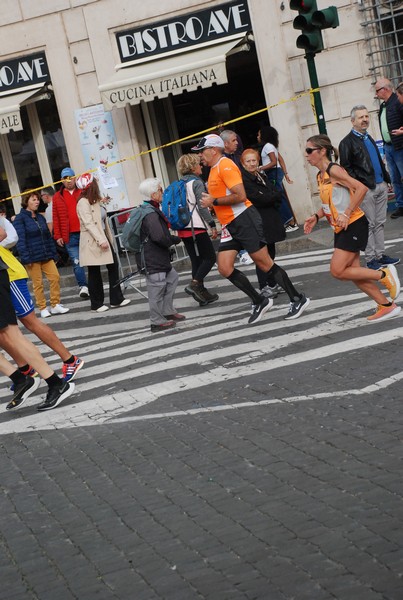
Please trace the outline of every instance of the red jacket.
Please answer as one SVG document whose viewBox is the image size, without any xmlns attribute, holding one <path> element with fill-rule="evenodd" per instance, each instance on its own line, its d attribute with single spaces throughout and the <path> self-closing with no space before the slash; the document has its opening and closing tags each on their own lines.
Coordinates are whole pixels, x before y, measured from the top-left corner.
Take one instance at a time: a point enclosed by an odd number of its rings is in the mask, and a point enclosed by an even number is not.
<svg viewBox="0 0 403 600">
<path fill-rule="evenodd" d="M 63 239 L 64 243 L 68 243 L 70 235 L 70 226 L 68 209 L 63 194 L 66 188 L 62 187 L 58 193 L 57 191 L 53 197 L 52 204 L 53 226 L 53 236 L 55 240 Z M 81 193 L 80 189 L 76 188 L 73 193 L 73 196 L 77 202 Z"/>
</svg>

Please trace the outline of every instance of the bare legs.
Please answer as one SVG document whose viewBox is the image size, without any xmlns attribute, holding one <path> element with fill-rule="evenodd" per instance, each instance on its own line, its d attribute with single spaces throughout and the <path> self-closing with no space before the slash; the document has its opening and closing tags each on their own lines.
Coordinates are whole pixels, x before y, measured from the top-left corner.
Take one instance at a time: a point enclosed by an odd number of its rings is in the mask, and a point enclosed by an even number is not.
<svg viewBox="0 0 403 600">
<path fill-rule="evenodd" d="M 333 254 L 330 265 L 330 271 L 332 276 L 340 280 L 351 281 L 361 290 L 378 304 L 388 304 L 389 300 L 380 290 L 376 284 L 381 278 L 382 272 L 360 266 L 360 260 L 359 253 L 350 252 L 336 248 Z"/>
</svg>

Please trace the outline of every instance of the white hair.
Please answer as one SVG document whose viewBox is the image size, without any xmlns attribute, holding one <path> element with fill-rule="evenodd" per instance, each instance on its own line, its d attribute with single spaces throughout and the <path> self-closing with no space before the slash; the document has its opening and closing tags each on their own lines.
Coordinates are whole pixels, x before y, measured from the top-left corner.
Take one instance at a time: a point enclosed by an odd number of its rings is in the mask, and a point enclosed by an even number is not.
<svg viewBox="0 0 403 600">
<path fill-rule="evenodd" d="M 140 183 L 139 187 L 139 191 L 142 196 L 146 199 L 150 199 L 152 194 L 157 192 L 160 187 L 163 187 L 160 180 L 157 178 L 147 178 Z"/>
<path fill-rule="evenodd" d="M 230 130 L 226 129 L 228 130 L 224 130 L 220 133 L 220 137 L 224 140 L 222 141 L 227 142 L 230 138 L 231 137 L 236 134 L 234 131 Z"/>
</svg>

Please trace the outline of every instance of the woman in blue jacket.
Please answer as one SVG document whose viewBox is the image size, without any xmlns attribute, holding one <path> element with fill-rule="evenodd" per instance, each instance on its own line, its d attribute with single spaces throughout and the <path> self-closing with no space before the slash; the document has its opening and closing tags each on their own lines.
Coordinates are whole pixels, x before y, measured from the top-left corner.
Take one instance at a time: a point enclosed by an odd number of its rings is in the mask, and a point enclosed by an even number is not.
<svg viewBox="0 0 403 600">
<path fill-rule="evenodd" d="M 65 314 L 69 309 L 60 304 L 60 276 L 54 260 L 58 257 L 54 241 L 49 231 L 45 218 L 37 212 L 41 198 L 36 191 L 22 196 L 21 203 L 22 208 L 13 223 L 18 235 L 17 248 L 21 262 L 24 264 L 33 283 L 33 288 L 36 304 L 40 311 L 42 319 L 48 317 L 52 314 Z M 50 311 L 48 311 L 44 290 L 42 273 L 46 276 L 49 282 L 50 292 Z"/>
</svg>

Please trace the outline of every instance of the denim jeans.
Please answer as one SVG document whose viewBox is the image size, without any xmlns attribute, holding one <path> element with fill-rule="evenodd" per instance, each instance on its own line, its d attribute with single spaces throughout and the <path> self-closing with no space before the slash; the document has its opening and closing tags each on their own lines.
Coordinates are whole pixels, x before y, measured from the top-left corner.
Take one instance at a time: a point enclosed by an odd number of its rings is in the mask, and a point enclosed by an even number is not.
<svg viewBox="0 0 403 600">
<path fill-rule="evenodd" d="M 403 208 L 403 181 L 402 183 L 403 175 L 403 149 L 395 150 L 392 145 L 386 144 L 384 146 L 387 162 L 395 196 L 396 207 L 400 207 Z"/>
<path fill-rule="evenodd" d="M 84 268 L 80 266 L 79 261 L 79 247 L 80 233 L 78 232 L 70 233 L 69 241 L 66 245 L 66 248 L 73 265 L 74 274 L 76 278 L 79 287 L 87 286 L 87 282 L 86 275 Z"/>
</svg>

